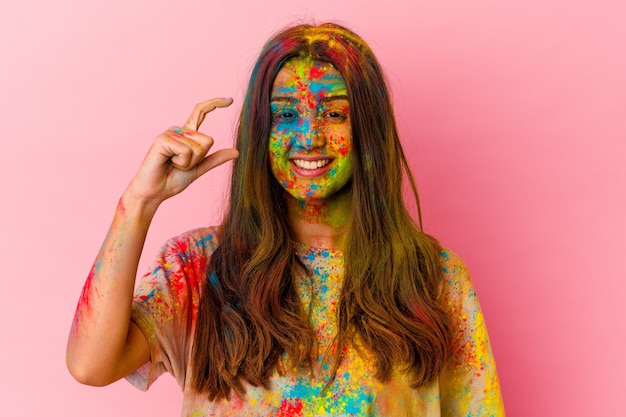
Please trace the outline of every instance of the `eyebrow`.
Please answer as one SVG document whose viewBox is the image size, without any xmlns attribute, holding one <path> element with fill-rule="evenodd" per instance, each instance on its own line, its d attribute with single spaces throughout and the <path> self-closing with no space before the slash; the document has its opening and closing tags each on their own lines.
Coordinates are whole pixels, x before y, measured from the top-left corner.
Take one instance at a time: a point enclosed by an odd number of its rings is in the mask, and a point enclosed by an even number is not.
<svg viewBox="0 0 626 417">
<path fill-rule="evenodd" d="M 321 99 L 320 102 L 320 103 L 324 103 L 337 100 L 346 100 L 347 102 L 348 98 L 347 95 L 341 94 L 339 95 L 327 96 Z"/>
<path fill-rule="evenodd" d="M 279 95 L 275 96 L 272 96 L 270 102 L 286 102 L 292 104 L 298 101 L 295 97 L 283 95 Z M 336 95 L 323 97 L 320 101 L 320 103 L 324 103 L 337 100 L 348 100 L 347 95 L 341 94 L 340 95 Z"/>
<path fill-rule="evenodd" d="M 294 97 L 286 96 L 272 96 L 270 101 L 273 102 L 284 102 L 293 103 L 297 101 L 298 100 Z"/>
</svg>

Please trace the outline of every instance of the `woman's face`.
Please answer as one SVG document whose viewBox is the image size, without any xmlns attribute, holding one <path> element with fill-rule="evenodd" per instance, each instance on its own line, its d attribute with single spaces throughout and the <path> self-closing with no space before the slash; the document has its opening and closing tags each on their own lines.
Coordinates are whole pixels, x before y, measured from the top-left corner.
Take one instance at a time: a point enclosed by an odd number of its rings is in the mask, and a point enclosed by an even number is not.
<svg viewBox="0 0 626 417">
<path fill-rule="evenodd" d="M 273 175 L 284 188 L 297 200 L 318 200 L 330 197 L 349 183 L 352 177 L 352 144 L 349 103 L 347 97 L 347 89 L 344 79 L 332 64 L 303 58 L 295 58 L 286 62 L 278 73 L 273 85 L 270 102 L 272 117 L 272 126 L 269 143 L 269 159 Z"/>
</svg>

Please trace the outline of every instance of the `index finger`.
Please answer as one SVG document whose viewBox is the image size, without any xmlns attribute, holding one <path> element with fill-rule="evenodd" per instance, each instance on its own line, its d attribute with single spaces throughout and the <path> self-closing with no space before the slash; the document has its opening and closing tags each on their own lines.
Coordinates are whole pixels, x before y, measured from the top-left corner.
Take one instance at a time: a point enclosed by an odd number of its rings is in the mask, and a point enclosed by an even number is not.
<svg viewBox="0 0 626 417">
<path fill-rule="evenodd" d="M 211 112 L 216 108 L 221 108 L 229 106 L 233 102 L 233 98 L 214 98 L 207 101 L 199 103 L 195 106 L 191 114 L 183 126 L 186 129 L 190 130 L 197 131 L 200 126 L 204 120 L 207 113 Z"/>
</svg>

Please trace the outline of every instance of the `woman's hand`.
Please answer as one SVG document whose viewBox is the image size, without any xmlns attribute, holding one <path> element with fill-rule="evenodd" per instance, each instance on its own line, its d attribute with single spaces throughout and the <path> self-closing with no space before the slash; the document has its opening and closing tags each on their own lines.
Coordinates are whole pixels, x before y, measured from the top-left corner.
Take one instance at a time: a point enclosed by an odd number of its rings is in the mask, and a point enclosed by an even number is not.
<svg viewBox="0 0 626 417">
<path fill-rule="evenodd" d="M 171 127 L 155 139 L 136 175 L 128 187 L 127 192 L 144 203 L 157 206 L 166 199 L 180 193 L 195 180 L 213 168 L 237 157 L 239 152 L 233 148 L 227 148 L 208 154 L 213 144 L 213 138 L 197 131 L 208 113 L 217 108 L 227 107 L 234 101 L 230 98 L 214 98 L 196 105 L 186 123 L 181 127 Z"/>
</svg>

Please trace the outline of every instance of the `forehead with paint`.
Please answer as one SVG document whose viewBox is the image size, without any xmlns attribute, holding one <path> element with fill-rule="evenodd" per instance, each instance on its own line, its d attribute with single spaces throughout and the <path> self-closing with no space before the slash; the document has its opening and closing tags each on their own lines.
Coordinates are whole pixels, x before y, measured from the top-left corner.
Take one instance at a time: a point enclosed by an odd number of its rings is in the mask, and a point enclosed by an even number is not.
<svg viewBox="0 0 626 417">
<path fill-rule="evenodd" d="M 278 73 L 273 86 L 272 97 L 283 94 L 306 100 L 306 104 L 313 106 L 315 103 L 314 99 L 318 101 L 328 96 L 340 96 L 347 99 L 347 90 L 345 82 L 338 70 L 331 63 L 320 61 L 316 61 L 309 58 L 293 58 L 283 65 Z"/>
<path fill-rule="evenodd" d="M 272 173 L 282 186 L 294 197 L 300 200 L 324 199 L 334 194 L 350 182 L 352 175 L 350 108 L 347 95 L 347 86 L 342 76 L 332 64 L 305 58 L 295 58 L 286 62 L 278 73 L 273 85 L 271 96 L 272 127 L 269 144 L 269 156 Z"/>
</svg>

